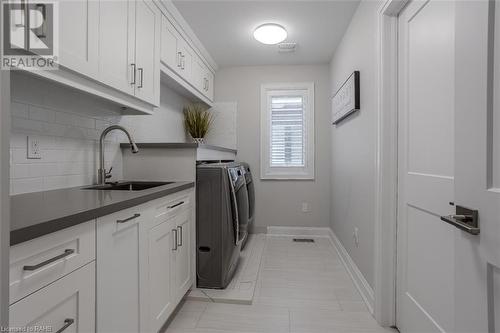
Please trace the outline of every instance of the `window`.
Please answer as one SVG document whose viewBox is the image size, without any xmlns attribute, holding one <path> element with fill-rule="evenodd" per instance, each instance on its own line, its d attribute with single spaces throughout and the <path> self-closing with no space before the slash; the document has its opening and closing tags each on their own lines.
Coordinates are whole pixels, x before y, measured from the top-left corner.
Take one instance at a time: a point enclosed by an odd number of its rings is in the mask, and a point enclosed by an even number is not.
<svg viewBox="0 0 500 333">
<path fill-rule="evenodd" d="M 265 84 L 261 86 L 261 179 L 314 179 L 314 83 L 295 83 L 293 84 Z"/>
</svg>

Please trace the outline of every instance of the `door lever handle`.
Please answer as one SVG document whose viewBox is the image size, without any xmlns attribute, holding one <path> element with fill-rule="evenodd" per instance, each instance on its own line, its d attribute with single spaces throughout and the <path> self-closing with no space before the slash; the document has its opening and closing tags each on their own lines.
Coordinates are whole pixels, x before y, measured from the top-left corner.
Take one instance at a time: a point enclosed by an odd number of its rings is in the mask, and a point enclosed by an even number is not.
<svg viewBox="0 0 500 333">
<path fill-rule="evenodd" d="M 441 216 L 441 220 L 454 226 L 461 230 L 462 230 L 473 235 L 478 235 L 480 232 L 478 217 L 478 210 L 473 210 L 457 205 L 456 208 L 456 214 L 444 216 Z"/>
</svg>

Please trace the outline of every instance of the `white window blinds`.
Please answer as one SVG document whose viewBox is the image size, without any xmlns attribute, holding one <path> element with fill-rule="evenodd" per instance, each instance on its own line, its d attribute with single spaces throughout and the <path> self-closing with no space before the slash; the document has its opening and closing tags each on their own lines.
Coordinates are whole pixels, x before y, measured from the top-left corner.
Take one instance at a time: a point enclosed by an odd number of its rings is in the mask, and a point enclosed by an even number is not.
<svg viewBox="0 0 500 333">
<path fill-rule="evenodd" d="M 261 141 L 260 145 L 261 151 L 261 179 L 314 179 L 314 82 L 302 82 L 300 83 L 273 83 L 261 85 Z"/>
<path fill-rule="evenodd" d="M 304 126 L 305 122 L 304 115 L 304 100 L 303 96 L 271 96 L 270 101 L 271 124 L 270 157 L 270 163 L 271 167 L 303 167 L 305 158 L 304 153 L 305 149 L 304 144 Z"/>
</svg>

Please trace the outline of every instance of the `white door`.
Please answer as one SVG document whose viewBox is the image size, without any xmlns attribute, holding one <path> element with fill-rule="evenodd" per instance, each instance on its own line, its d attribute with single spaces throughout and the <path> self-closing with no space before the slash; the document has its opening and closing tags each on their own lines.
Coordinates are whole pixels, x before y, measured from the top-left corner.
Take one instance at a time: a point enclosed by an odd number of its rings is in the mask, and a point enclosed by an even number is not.
<svg viewBox="0 0 500 333">
<path fill-rule="evenodd" d="M 495 62 L 500 51 L 500 29 L 496 23 L 497 34 L 493 35 L 494 2 L 482 1 L 444 1 L 432 0 L 427 2 L 411 2 L 401 13 L 399 23 L 399 101 L 399 191 L 398 234 L 398 274 L 397 325 L 401 332 L 500 332 L 500 194 L 500 63 Z M 459 215 L 475 215 L 471 211 L 460 212 L 462 207 L 478 211 L 478 227 Z M 500 11 L 497 7 L 496 13 L 497 23 Z"/>
<path fill-rule="evenodd" d="M 97 313 L 97 331 L 105 333 L 146 332 L 148 324 L 146 317 L 147 312 L 144 306 L 145 284 L 147 280 L 147 233 L 145 228 L 149 214 L 139 205 L 133 208 L 108 215 L 97 219 L 97 249 L 96 253 L 97 271 L 96 299 Z"/>
<path fill-rule="evenodd" d="M 160 59 L 160 42 L 161 16 L 159 11 L 152 1 L 144 0 L 137 0 L 136 5 L 136 20 L 135 43 L 135 55 L 137 70 L 137 76 L 135 88 L 135 96 L 154 105 L 159 105 L 160 93 L 160 71 L 159 67 Z"/>
<path fill-rule="evenodd" d="M 455 204 L 478 210 L 480 233 L 477 237 L 461 231 L 457 232 L 455 251 L 456 259 L 455 289 L 456 297 L 456 331 L 467 332 L 500 332 L 500 3 L 496 1 L 458 1 L 456 5 L 456 80 L 455 147 Z"/>
<path fill-rule="evenodd" d="M 173 230 L 175 226 L 172 220 L 168 220 L 149 230 L 149 283 L 148 287 L 149 291 L 149 308 L 151 320 L 151 331 L 158 332 L 175 308 L 175 296 L 171 287 L 171 281 L 174 277 L 173 268 L 173 252 L 175 248 L 173 236 L 174 234 Z"/>
<path fill-rule="evenodd" d="M 132 95 L 134 94 L 134 85 L 137 80 L 136 73 L 136 67 L 134 51 L 135 39 L 135 0 L 124 0 L 122 1 L 101 1 L 99 12 L 99 73 L 100 81 L 116 89 Z"/>
<path fill-rule="evenodd" d="M 161 60 L 164 64 L 172 69 L 172 70 L 177 71 L 180 69 L 180 55 L 177 50 L 177 44 L 180 37 L 175 29 L 165 16 L 162 15 L 161 45 Z"/>
<path fill-rule="evenodd" d="M 177 226 L 177 242 L 176 251 L 174 251 L 175 278 L 173 282 L 175 283 L 174 291 L 178 299 L 182 298 L 191 285 L 191 247 L 190 236 L 191 238 L 190 229 L 190 213 L 188 209 L 174 218 Z"/>
<path fill-rule="evenodd" d="M 454 331 L 455 236 L 459 231 L 454 227 L 441 221 L 440 216 L 452 214 L 454 209 L 449 203 L 454 201 L 454 98 L 455 68 L 454 64 L 455 44 L 454 40 L 455 18 L 454 1 L 416 1 L 409 3 L 399 17 L 399 137 L 398 260 L 398 278 L 397 325 L 401 332 L 427 332 Z"/>
<path fill-rule="evenodd" d="M 70 69 L 94 79 L 97 79 L 98 67 L 98 56 L 99 26 L 98 22 L 99 18 L 99 0 L 80 0 L 78 1 L 58 1 L 59 5 L 59 20 L 60 46 L 60 64 Z"/>
</svg>

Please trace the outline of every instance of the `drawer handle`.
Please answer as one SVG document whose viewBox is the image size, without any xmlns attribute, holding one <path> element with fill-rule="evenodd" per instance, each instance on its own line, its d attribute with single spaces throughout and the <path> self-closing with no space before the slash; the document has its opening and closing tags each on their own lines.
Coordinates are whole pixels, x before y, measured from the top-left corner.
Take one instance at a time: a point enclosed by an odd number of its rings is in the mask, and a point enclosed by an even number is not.
<svg viewBox="0 0 500 333">
<path fill-rule="evenodd" d="M 118 223 L 125 223 L 132 220 L 137 218 L 141 216 L 139 213 L 138 213 L 134 214 L 134 215 L 130 217 L 125 219 L 115 221 Z"/>
<path fill-rule="evenodd" d="M 181 226 L 176 227 L 178 228 L 179 232 L 179 241 L 178 246 L 182 246 L 183 244 L 183 227 Z"/>
<path fill-rule="evenodd" d="M 23 266 L 23 270 L 26 271 L 33 271 L 38 269 L 53 262 L 68 256 L 74 253 L 76 251 L 73 249 L 66 249 L 63 253 L 59 255 L 47 260 L 35 265 L 29 265 Z"/>
<path fill-rule="evenodd" d="M 69 318 L 64 320 L 65 325 L 55 332 L 56 333 L 60 333 L 64 331 L 74 323 L 74 319 Z"/>
<path fill-rule="evenodd" d="M 184 201 L 182 201 L 178 203 L 170 206 L 167 206 L 168 209 L 172 209 L 181 205 L 184 204 Z"/>
</svg>

